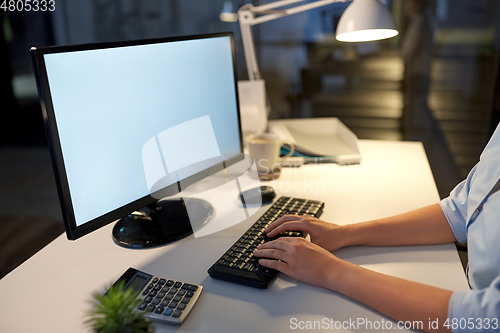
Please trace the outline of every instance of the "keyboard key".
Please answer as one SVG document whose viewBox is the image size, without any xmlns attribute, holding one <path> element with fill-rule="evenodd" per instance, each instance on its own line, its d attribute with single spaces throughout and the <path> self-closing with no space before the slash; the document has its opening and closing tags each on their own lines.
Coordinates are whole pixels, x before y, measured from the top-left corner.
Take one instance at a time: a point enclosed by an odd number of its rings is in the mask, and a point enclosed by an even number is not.
<svg viewBox="0 0 500 333">
<path fill-rule="evenodd" d="M 174 285 L 175 288 L 181 288 L 182 284 L 181 282 L 176 282 Z"/>
<path fill-rule="evenodd" d="M 164 310 L 164 308 L 160 306 L 154 311 L 154 312 L 158 314 L 162 314 Z"/>
<path fill-rule="evenodd" d="M 168 307 L 170 308 L 174 308 L 177 307 L 178 303 L 179 302 L 174 302 L 172 301 L 169 305 Z"/>
<path fill-rule="evenodd" d="M 184 310 L 186 308 L 186 304 L 184 303 L 182 303 L 178 305 L 177 309 L 180 310 Z"/>
<path fill-rule="evenodd" d="M 174 309 L 168 308 L 164 311 L 163 315 L 168 316 L 170 316 L 172 314 L 173 310 Z"/>
<path fill-rule="evenodd" d="M 156 308 L 157 307 L 153 305 L 149 305 L 146 309 L 146 311 L 151 312 L 153 312 Z"/>
<path fill-rule="evenodd" d="M 182 312 L 183 311 L 175 310 L 172 315 L 172 317 L 173 317 L 177 318 L 181 316 Z"/>
<path fill-rule="evenodd" d="M 142 302 L 138 307 L 138 310 L 142 311 L 145 310 L 148 305 L 146 302 Z"/>
</svg>

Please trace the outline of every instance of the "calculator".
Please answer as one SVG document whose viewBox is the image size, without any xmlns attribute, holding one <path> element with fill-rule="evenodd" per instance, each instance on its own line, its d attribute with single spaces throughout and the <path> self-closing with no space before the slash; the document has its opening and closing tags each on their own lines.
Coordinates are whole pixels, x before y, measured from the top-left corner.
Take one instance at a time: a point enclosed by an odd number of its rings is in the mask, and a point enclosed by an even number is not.
<svg viewBox="0 0 500 333">
<path fill-rule="evenodd" d="M 168 324 L 182 324 L 196 303 L 203 289 L 201 285 L 192 284 L 160 277 L 146 273 L 131 267 L 119 278 L 115 284 L 119 281 L 124 281 L 124 288 L 132 287 L 139 292 L 138 298 L 142 301 L 136 310 L 143 312 L 145 316 L 152 321 Z"/>
</svg>

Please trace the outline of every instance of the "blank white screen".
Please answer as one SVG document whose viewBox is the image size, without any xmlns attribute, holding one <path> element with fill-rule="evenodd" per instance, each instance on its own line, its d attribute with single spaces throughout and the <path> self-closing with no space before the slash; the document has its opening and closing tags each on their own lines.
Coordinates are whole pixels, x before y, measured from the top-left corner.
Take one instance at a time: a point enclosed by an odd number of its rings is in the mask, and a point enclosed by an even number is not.
<svg viewBox="0 0 500 333">
<path fill-rule="evenodd" d="M 144 173 L 141 154 L 143 145 L 151 138 L 166 129 L 193 119 L 209 115 L 221 154 L 232 154 L 240 152 L 240 142 L 234 74 L 230 36 L 203 39 L 86 51 L 45 54 L 44 58 L 62 151 L 77 225 L 82 224 L 149 194 Z"/>
</svg>

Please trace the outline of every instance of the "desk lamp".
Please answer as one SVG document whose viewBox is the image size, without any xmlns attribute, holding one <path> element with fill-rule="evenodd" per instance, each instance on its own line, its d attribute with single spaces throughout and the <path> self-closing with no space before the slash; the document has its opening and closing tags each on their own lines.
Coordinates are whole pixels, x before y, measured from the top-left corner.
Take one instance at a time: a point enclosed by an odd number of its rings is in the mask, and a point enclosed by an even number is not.
<svg viewBox="0 0 500 333">
<path fill-rule="evenodd" d="M 380 40 L 396 36 L 398 32 L 394 21 L 386 6 L 385 6 L 377 0 L 354 0 L 346 9 L 340 18 L 336 32 L 336 39 L 343 42 L 360 42 Z M 253 26 L 280 18 L 338 2 L 348 2 L 345 0 L 318 0 L 295 6 L 284 9 L 278 9 L 287 6 L 302 2 L 305 0 L 280 0 L 274 2 L 262 5 L 256 6 L 252 4 L 245 4 L 239 9 L 237 14 L 240 25 L 243 46 L 249 78 L 248 84 L 253 85 L 252 81 L 258 81 L 262 80 L 257 61 L 255 51 L 251 28 Z M 263 112 L 265 119 L 253 123 L 265 124 L 264 129 L 263 127 L 252 129 L 257 132 L 262 131 L 267 127 L 267 116 L 269 109 L 267 113 Z M 245 132 L 245 114 L 242 114 L 242 125 Z M 225 12 L 227 13 L 230 3 L 226 0 L 225 7 Z M 233 22 L 235 17 L 227 14 L 220 17 L 232 17 Z M 241 112 L 244 113 L 244 107 Z"/>
</svg>

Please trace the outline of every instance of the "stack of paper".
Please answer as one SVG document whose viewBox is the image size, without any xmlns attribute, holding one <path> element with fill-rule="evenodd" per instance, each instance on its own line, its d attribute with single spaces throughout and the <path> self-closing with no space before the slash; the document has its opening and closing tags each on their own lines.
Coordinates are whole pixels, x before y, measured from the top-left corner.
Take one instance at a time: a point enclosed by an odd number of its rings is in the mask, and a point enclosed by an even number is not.
<svg viewBox="0 0 500 333">
<path fill-rule="evenodd" d="M 295 143 L 295 152 L 293 156 L 297 156 L 304 157 L 306 162 L 334 162 L 343 164 L 358 163 L 362 160 L 357 143 L 358 139 L 356 135 L 350 131 L 338 118 L 332 117 L 330 118 L 292 119 L 282 120 L 273 120 L 269 122 L 269 131 L 279 136 L 283 139 Z M 284 146 L 282 150 L 287 150 L 288 146 Z"/>
</svg>

